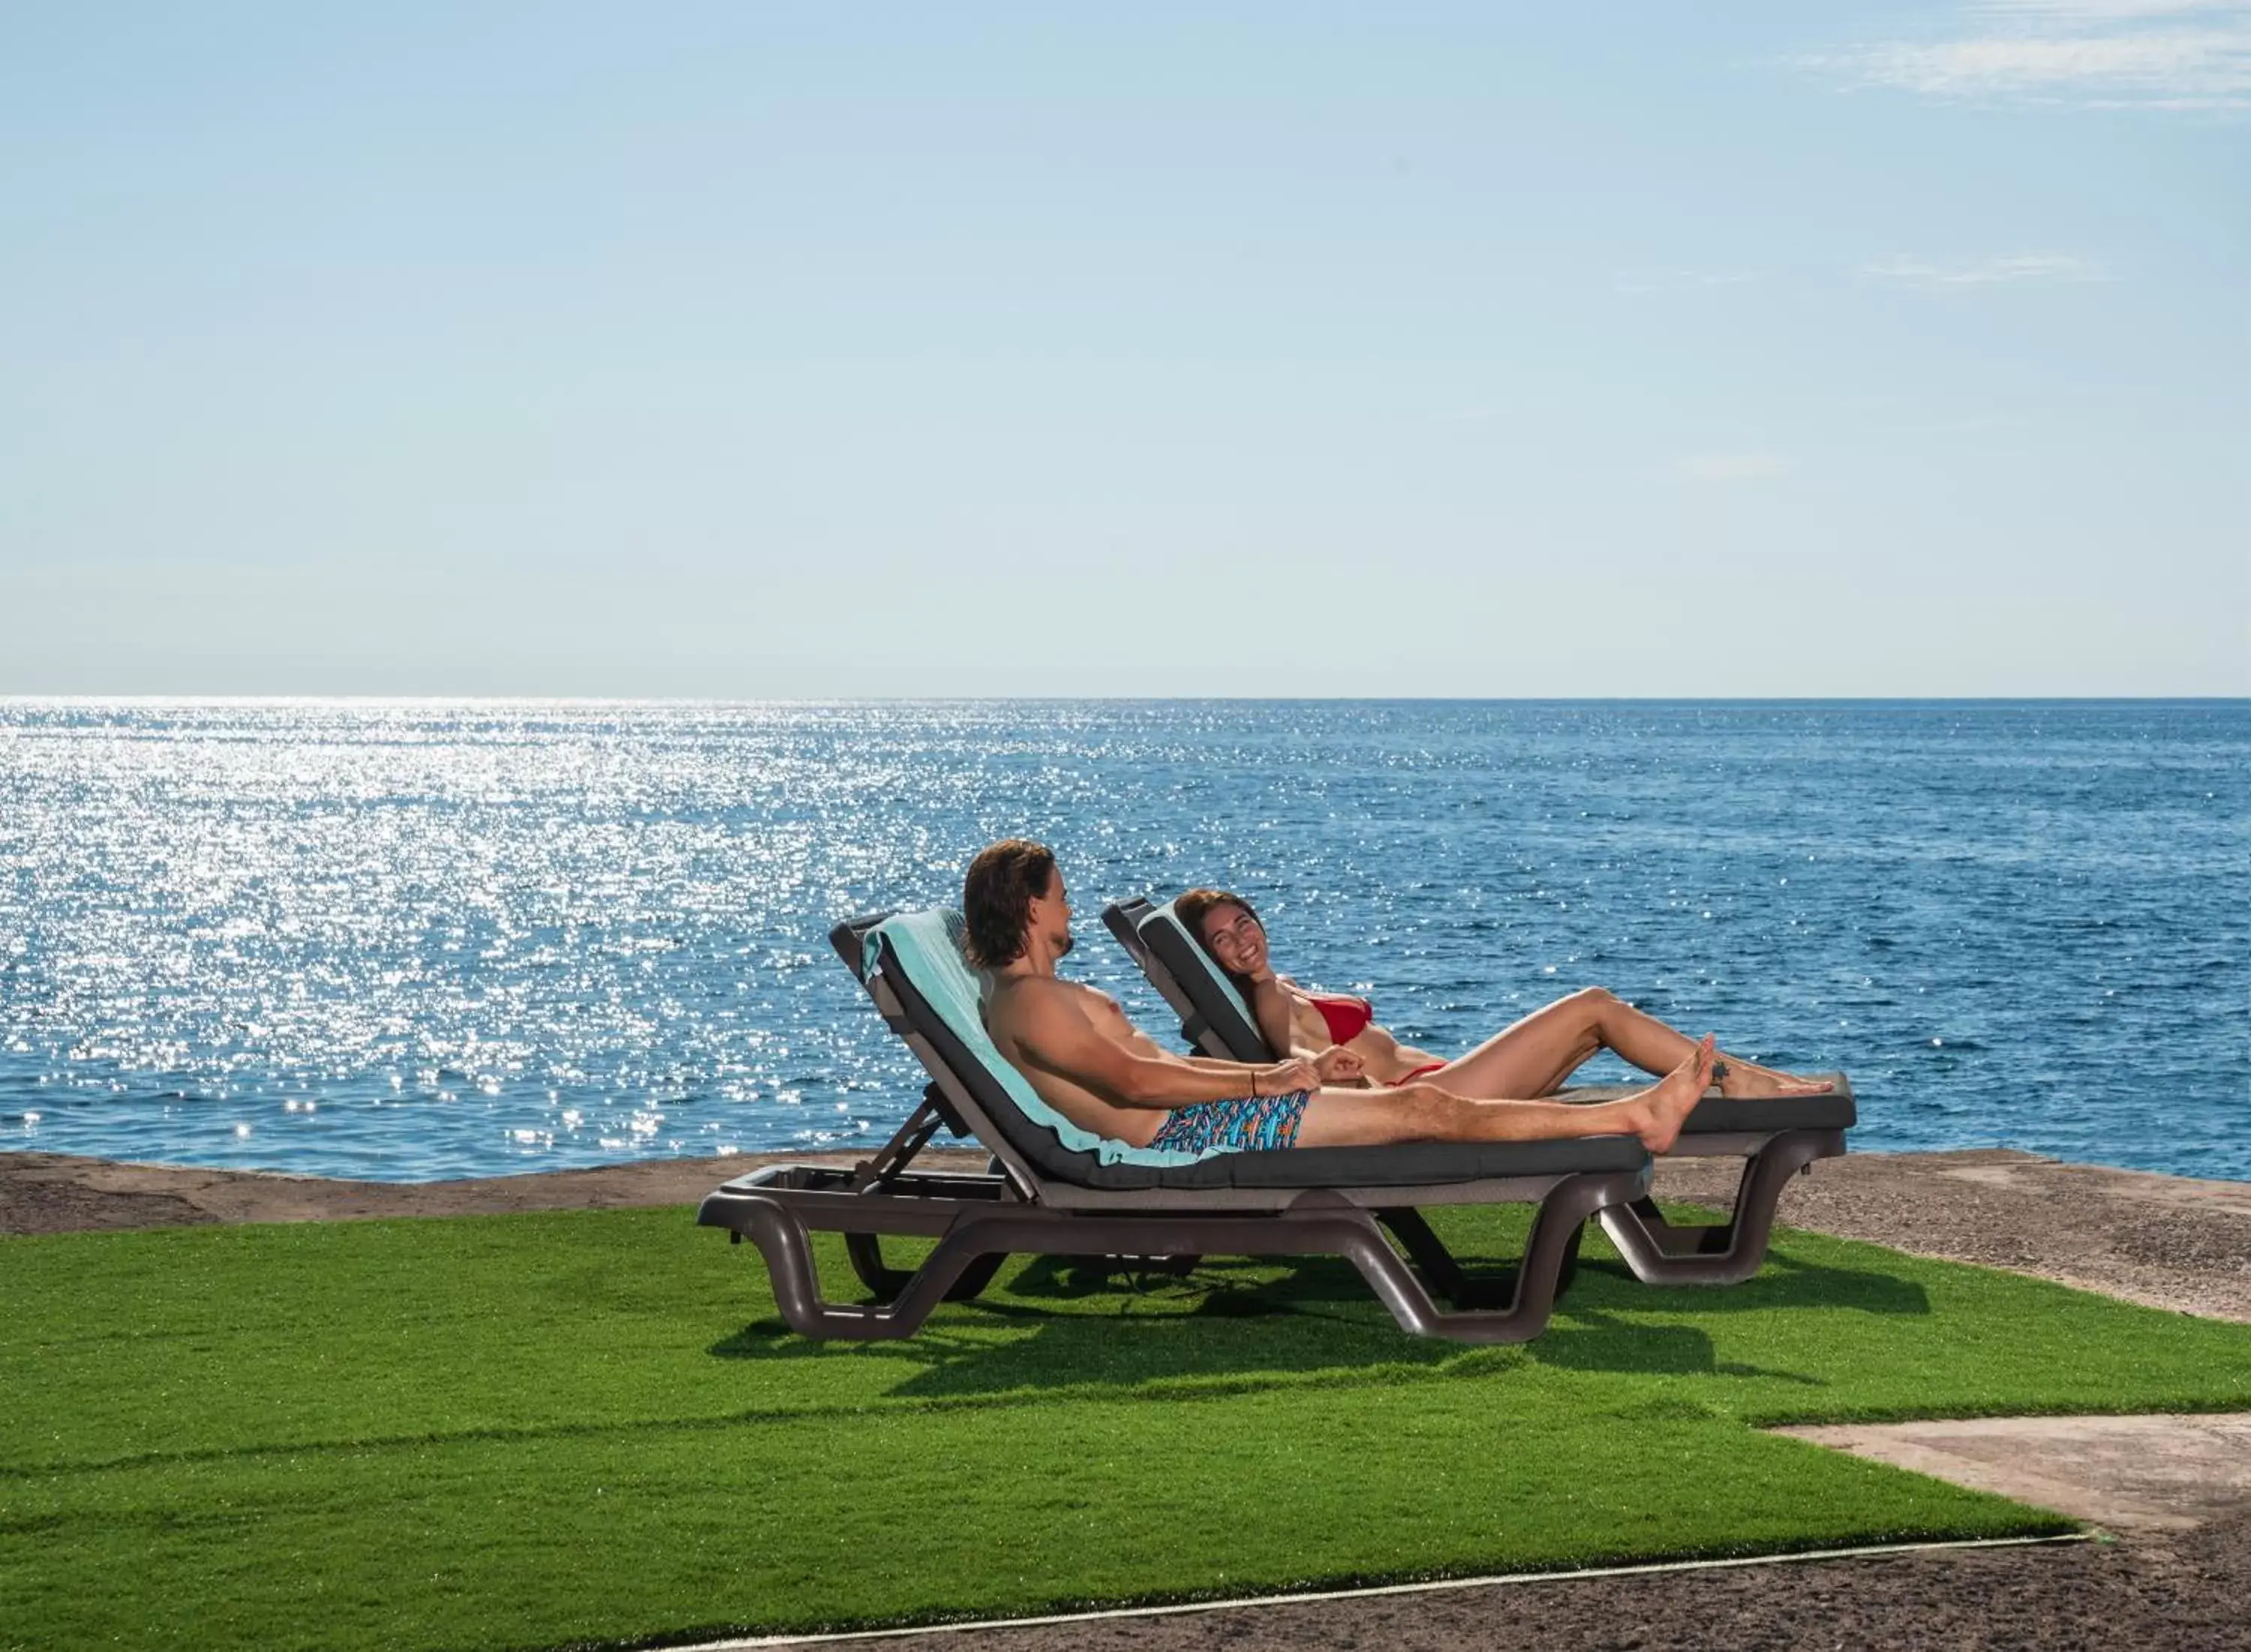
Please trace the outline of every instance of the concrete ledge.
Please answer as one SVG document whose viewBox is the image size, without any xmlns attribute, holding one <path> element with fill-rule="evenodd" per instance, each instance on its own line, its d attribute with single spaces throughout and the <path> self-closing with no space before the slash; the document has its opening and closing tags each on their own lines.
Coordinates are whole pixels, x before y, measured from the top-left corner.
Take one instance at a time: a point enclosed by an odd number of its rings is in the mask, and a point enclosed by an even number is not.
<svg viewBox="0 0 2251 1652">
<path fill-rule="evenodd" d="M 2251 1414 L 2204 1415 L 2069 1416 L 1784 1427 L 1777 1432 L 2044 1508 L 2117 1531 L 2187 1531 L 2251 1509 Z"/>
</svg>

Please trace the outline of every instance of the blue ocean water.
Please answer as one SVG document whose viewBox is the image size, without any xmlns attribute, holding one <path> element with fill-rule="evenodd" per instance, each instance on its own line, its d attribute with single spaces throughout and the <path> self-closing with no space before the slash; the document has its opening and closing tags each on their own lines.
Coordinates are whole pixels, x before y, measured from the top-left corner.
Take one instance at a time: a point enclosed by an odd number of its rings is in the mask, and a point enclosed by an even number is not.
<svg viewBox="0 0 2251 1652">
<path fill-rule="evenodd" d="M 1174 1024 L 1098 922 L 1104 899 L 1217 881 L 1258 902 L 1283 968 L 1313 984 L 1368 992 L 1400 1034 L 1441 1052 L 1463 1048 L 1555 995 L 1594 982 L 1757 1060 L 1853 1074 L 1868 1150 L 2001 1144 L 2128 1166 L 2251 1179 L 2251 703 L 980 702 L 772 704 L 290 702 L 177 703 L 0 701 L 0 1147 L 408 1180 L 572 1166 L 653 1155 L 831 1145 L 882 1136 L 910 1107 L 921 1077 L 824 943 L 835 918 L 879 906 L 953 901 L 966 858 L 994 836 L 1029 833 L 1057 847 L 1080 916 L 1069 963 L 1168 1039 Z"/>
</svg>

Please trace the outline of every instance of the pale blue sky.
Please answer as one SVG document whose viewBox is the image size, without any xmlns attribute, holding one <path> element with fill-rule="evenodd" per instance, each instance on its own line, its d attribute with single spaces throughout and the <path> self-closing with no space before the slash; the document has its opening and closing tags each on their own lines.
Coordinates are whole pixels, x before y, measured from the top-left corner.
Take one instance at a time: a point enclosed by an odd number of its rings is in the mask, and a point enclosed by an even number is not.
<svg viewBox="0 0 2251 1652">
<path fill-rule="evenodd" d="M 793 696 L 844 694 L 1852 695 L 2245 694 L 2251 674 L 2251 4 L 2234 0 L 2005 0 L 1990 4 L 570 6 L 21 5 L 0 13 L 0 693 L 384 692 Z"/>
</svg>

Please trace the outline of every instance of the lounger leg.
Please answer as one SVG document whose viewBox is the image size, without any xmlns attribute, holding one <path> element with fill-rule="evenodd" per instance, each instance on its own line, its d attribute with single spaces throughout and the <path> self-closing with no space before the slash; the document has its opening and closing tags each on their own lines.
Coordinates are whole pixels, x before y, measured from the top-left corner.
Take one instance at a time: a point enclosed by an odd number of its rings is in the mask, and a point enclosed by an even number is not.
<svg viewBox="0 0 2251 1652">
<path fill-rule="evenodd" d="M 1777 1205 L 1791 1176 L 1815 1159 L 1843 1150 L 1835 1132 L 1805 1130 L 1782 1132 L 1747 1159 L 1729 1220 L 1714 1226 L 1677 1226 L 1666 1220 L 1651 1199 L 1644 1198 L 1604 1210 L 1600 1220 L 1638 1278 L 1652 1284 L 1734 1284 L 1752 1277 L 1763 1264 Z"/>
<path fill-rule="evenodd" d="M 1472 1278 L 1417 1210 L 1403 1208 L 1380 1211 L 1379 1219 L 1398 1240 L 1420 1275 L 1434 1294 L 1458 1309 L 1481 1309 L 1505 1305 L 1513 1299 L 1517 1271 Z M 1583 1222 L 1573 1229 L 1563 1252 L 1555 1289 L 1559 1297 L 1576 1278 L 1585 1228 Z"/>
<path fill-rule="evenodd" d="M 889 1304 L 866 1307 L 830 1303 L 822 1297 L 807 1229 L 798 1215 L 777 1201 L 761 1199 L 745 1201 L 747 1231 L 766 1262 L 778 1309 L 791 1329 L 808 1337 L 869 1340 L 912 1336 L 931 1310 L 980 1268 L 987 1280 L 1011 1248 L 1004 1225 L 983 1220 L 968 1222 L 945 1236 Z"/>
<path fill-rule="evenodd" d="M 1495 1290 L 1493 1281 L 1485 1282 L 1484 1289 L 1474 1286 L 1457 1260 L 1418 1211 L 1405 1207 L 1378 1212 L 1379 1220 L 1398 1239 L 1416 1268 L 1431 1291 L 1458 1307 L 1483 1306 L 1507 1299 L 1506 1293 Z"/>
<path fill-rule="evenodd" d="M 896 1299 L 913 1280 L 915 1273 L 889 1267 L 883 1259 L 879 1234 L 855 1232 L 843 1234 L 847 1254 L 855 1275 L 878 1302 L 889 1303 Z M 1005 1252 L 977 1258 L 945 1293 L 945 1300 L 952 1302 L 973 1299 L 988 1286 L 1007 1258 Z"/>
<path fill-rule="evenodd" d="M 1575 1263 L 1586 1220 L 1636 1185 L 1608 1175 L 1583 1174 L 1564 1178 L 1553 1187 L 1537 1210 L 1522 1257 L 1509 1281 L 1472 1281 L 1415 1211 L 1386 1211 L 1382 1219 L 1422 1265 L 1426 1256 L 1433 1265 L 1424 1274 L 1434 1283 L 1448 1278 L 1463 1288 L 1457 1311 L 1439 1311 L 1424 1286 L 1370 1223 L 1367 1231 L 1375 1243 L 1342 1249 L 1403 1327 L 1413 1333 L 1475 1344 L 1515 1343 L 1534 1338 L 1545 1329 L 1558 1296 Z"/>
<path fill-rule="evenodd" d="M 797 1213 L 774 1199 L 743 1200 L 746 1229 L 767 1265 L 777 1305 L 789 1328 L 804 1336 L 869 1341 L 911 1337 L 939 1302 L 973 1296 L 1011 1252 L 1049 1254 L 1079 1248 L 1088 1241 L 1128 1246 L 1150 1238 L 1146 1224 L 1098 1223 L 1022 1211 L 975 1218 L 952 1229 L 938 1241 L 920 1268 L 907 1275 L 884 1267 L 872 1241 L 868 1248 L 883 1279 L 904 1281 L 887 1303 L 867 1306 L 831 1303 L 822 1297 L 806 1226 Z M 848 1253 L 858 1252 L 853 1241 L 871 1236 L 847 1233 Z"/>
<path fill-rule="evenodd" d="M 1559 1271 L 1555 1292 L 1558 1297 L 1571 1286 L 1576 1280 L 1581 1258 L 1581 1250 L 1588 1226 L 1583 1219 L 1572 1229 Z"/>
<path fill-rule="evenodd" d="M 966 1218 L 946 1234 L 891 1303 L 879 1306 L 840 1306 L 821 1298 L 805 1222 L 777 1198 L 745 1197 L 736 1207 L 767 1265 L 778 1306 L 786 1324 L 802 1335 L 863 1340 L 907 1337 L 980 1259 L 1008 1253 L 1055 1255 L 1335 1255 L 1353 1263 L 1403 1328 L 1413 1333 L 1472 1343 L 1513 1343 L 1537 1336 L 1548 1320 L 1566 1255 L 1588 1215 L 1635 1191 L 1633 1181 L 1610 1174 L 1565 1177 L 1552 1188 L 1539 1210 L 1507 1308 L 1444 1311 L 1385 1239 L 1372 1213 L 1358 1208 L 1319 1208 L 1264 1218 L 1181 1213 L 1134 1217 L 1073 1215 L 1017 1207 Z"/>
<path fill-rule="evenodd" d="M 1604 1177 L 1583 1175 L 1567 1178 L 1551 1191 L 1537 1211 L 1521 1261 L 1516 1269 L 1506 1307 L 1471 1307 L 1460 1311 L 1436 1314 L 1418 1324 L 1387 1295 L 1372 1274 L 1369 1279 L 1404 1329 L 1475 1344 L 1529 1341 L 1544 1331 L 1569 1268 L 1574 1265 L 1586 1220 L 1616 1196 Z M 1383 1258 L 1398 1267 L 1396 1255 L 1385 1245 Z M 1486 1292 L 1472 1285 L 1472 1300 L 1481 1300 Z"/>
</svg>

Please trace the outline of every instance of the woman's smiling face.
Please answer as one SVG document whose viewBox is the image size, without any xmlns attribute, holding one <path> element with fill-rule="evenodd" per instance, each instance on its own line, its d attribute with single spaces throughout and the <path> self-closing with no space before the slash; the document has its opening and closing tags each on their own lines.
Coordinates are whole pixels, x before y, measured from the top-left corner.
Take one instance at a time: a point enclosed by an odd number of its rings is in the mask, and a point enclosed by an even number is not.
<svg viewBox="0 0 2251 1652">
<path fill-rule="evenodd" d="M 1215 904 L 1201 919 L 1202 937 L 1209 953 L 1229 971 L 1243 975 L 1256 975 L 1267 965 L 1266 936 L 1260 923 L 1249 911 L 1232 902 Z"/>
</svg>

